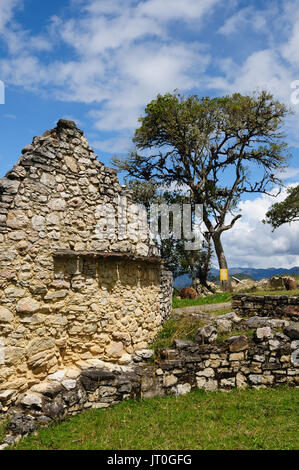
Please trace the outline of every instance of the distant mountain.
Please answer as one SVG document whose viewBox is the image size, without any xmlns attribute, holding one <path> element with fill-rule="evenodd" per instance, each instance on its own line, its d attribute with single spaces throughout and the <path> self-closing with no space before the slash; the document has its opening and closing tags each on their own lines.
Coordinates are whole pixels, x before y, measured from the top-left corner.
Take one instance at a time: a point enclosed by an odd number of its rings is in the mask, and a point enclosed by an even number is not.
<svg viewBox="0 0 299 470">
<path fill-rule="evenodd" d="M 246 268 L 242 268 L 238 267 L 234 268 L 230 268 L 229 272 L 232 274 L 242 273 L 247 274 L 251 276 L 256 280 L 260 280 L 263 278 L 269 278 L 273 276 L 284 274 L 289 274 L 287 275 L 295 274 L 299 274 L 299 267 L 297 266 L 298 267 L 293 267 L 289 269 L 285 268 L 268 268 L 264 269 Z M 218 274 L 216 268 L 215 270 L 215 274 Z"/>
<path fill-rule="evenodd" d="M 232 275 L 239 274 L 247 275 L 251 277 L 256 280 L 260 280 L 263 278 L 269 278 L 273 276 L 284 274 L 289 274 L 287 275 L 295 274 L 299 274 L 299 266 L 288 269 L 286 268 L 272 268 L 260 269 L 250 268 L 234 267 L 229 269 L 229 273 Z M 191 282 L 191 276 L 187 274 L 175 278 L 174 283 L 174 287 L 179 289 L 190 286 Z M 212 268 L 210 272 L 210 278 L 219 277 L 219 270 Z"/>
</svg>

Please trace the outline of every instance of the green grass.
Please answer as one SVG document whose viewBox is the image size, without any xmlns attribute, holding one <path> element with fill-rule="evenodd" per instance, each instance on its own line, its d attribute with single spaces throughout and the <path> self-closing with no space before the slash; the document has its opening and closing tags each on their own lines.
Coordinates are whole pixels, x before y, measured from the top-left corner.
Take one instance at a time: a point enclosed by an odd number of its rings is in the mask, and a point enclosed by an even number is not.
<svg viewBox="0 0 299 470">
<path fill-rule="evenodd" d="M 198 329 L 206 324 L 205 320 L 198 319 L 194 316 L 186 314 L 180 315 L 182 316 L 174 315 L 167 320 L 163 323 L 163 327 L 158 334 L 156 338 L 151 346 L 151 348 L 155 350 L 167 347 L 171 347 L 175 339 L 185 340 L 189 340 L 193 341 L 196 333 Z M 231 312 L 231 308 L 226 309 L 219 309 L 219 310 L 207 313 L 211 318 Z"/>
<path fill-rule="evenodd" d="M 6 428 L 8 423 L 8 419 L 5 418 L 0 420 L 0 442 L 2 442 L 6 434 Z"/>
<path fill-rule="evenodd" d="M 202 320 L 198 320 L 193 317 L 188 315 L 185 315 L 179 318 L 172 317 L 164 322 L 163 327 L 158 334 L 154 342 L 151 346 L 152 349 L 156 350 L 161 348 L 170 347 L 175 339 L 188 340 L 194 340 L 195 335 L 198 329 L 206 323 Z"/>
<path fill-rule="evenodd" d="M 299 390 L 294 388 L 278 388 L 280 389 L 242 390 L 235 390 L 230 393 L 195 391 L 185 396 L 157 398 L 147 400 L 123 402 L 106 410 L 90 410 L 70 418 L 61 423 L 39 430 L 38 434 L 25 438 L 12 448 L 18 450 L 158 450 L 246 450 L 290 450 L 299 448 L 298 418 Z"/>
<path fill-rule="evenodd" d="M 191 306 L 220 303 L 227 302 L 231 301 L 232 297 L 232 293 L 228 292 L 223 292 L 225 293 L 217 293 L 206 297 L 194 299 L 181 299 L 174 297 L 173 298 L 173 308 L 180 308 L 190 306 Z"/>
<path fill-rule="evenodd" d="M 222 332 L 218 333 L 217 340 L 215 341 L 219 342 L 223 342 L 227 340 L 229 338 L 233 336 L 238 336 L 242 335 L 248 337 L 248 338 L 252 338 L 256 329 L 242 330 L 238 329 L 234 329 L 228 332 Z"/>
</svg>

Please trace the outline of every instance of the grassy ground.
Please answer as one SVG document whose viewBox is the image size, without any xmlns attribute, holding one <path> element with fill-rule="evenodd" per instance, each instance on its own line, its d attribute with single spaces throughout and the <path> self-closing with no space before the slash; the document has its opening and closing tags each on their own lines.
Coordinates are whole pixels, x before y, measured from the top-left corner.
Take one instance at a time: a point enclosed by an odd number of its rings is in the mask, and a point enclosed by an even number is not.
<svg viewBox="0 0 299 470">
<path fill-rule="evenodd" d="M 195 335 L 198 329 L 205 324 L 202 320 L 197 320 L 190 316 L 185 315 L 178 319 L 172 317 L 164 322 L 162 330 L 158 334 L 154 342 L 150 347 L 155 350 L 166 347 L 170 347 L 175 339 L 190 340 L 194 340 Z"/>
<path fill-rule="evenodd" d="M 210 304 L 227 302 L 231 301 L 233 295 L 229 292 L 225 292 L 223 293 L 219 293 L 211 295 L 206 297 L 194 299 L 178 299 L 180 298 L 173 297 L 173 308 L 179 308 L 188 306 L 192 306 Z"/>
<path fill-rule="evenodd" d="M 160 348 L 169 347 L 173 344 L 174 339 L 189 340 L 193 341 L 196 333 L 198 329 L 206 324 L 206 321 L 198 319 L 194 316 L 185 314 L 181 316 L 173 316 L 168 320 L 164 322 L 163 327 L 158 334 L 156 338 L 151 347 L 152 349 L 156 350 Z M 226 309 L 222 309 L 206 314 L 212 317 L 225 314 L 226 313 L 231 312 L 231 308 Z"/>
<path fill-rule="evenodd" d="M 6 427 L 8 423 L 8 420 L 4 418 L 0 420 L 0 442 L 2 442 L 5 436 L 6 432 Z"/>
<path fill-rule="evenodd" d="M 38 434 L 23 439 L 13 448 L 19 450 L 102 450 L 106 449 L 121 450 L 200 450 L 221 449 L 225 450 L 248 449 L 256 450 L 285 449 L 299 449 L 298 418 L 299 390 L 290 388 L 278 388 L 280 389 L 242 390 L 235 390 L 230 393 L 195 391 L 185 396 L 157 398 L 147 400 L 123 402 L 107 410 L 89 410 L 58 424 L 39 430 Z"/>
<path fill-rule="evenodd" d="M 299 294 L 299 289 L 293 290 L 292 291 L 288 290 L 249 290 L 243 289 L 240 291 L 236 292 L 236 294 L 241 293 L 250 293 L 253 295 L 257 295 L 261 296 L 266 295 L 291 295 L 298 296 Z"/>
</svg>

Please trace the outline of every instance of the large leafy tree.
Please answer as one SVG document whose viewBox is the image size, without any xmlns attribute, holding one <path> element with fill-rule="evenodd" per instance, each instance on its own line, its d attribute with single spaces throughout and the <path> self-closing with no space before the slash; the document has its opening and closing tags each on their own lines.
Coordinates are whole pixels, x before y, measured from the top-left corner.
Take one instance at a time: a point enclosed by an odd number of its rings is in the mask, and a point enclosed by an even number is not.
<svg viewBox="0 0 299 470">
<path fill-rule="evenodd" d="M 220 269 L 227 269 L 227 263 L 221 239 L 222 234 L 232 228 L 241 215 L 235 211 L 240 197 L 242 193 L 265 193 L 272 184 L 280 184 L 280 180 L 273 175 L 286 164 L 287 146 L 283 139 L 281 129 L 284 119 L 289 112 L 285 105 L 274 99 L 272 95 L 263 90 L 250 96 L 244 96 L 238 93 L 229 96 L 213 98 L 203 98 L 193 95 L 186 98 L 178 93 L 159 95 L 146 106 L 144 116 L 139 119 L 140 125 L 133 138 L 136 148 L 127 158 L 121 159 L 115 156 L 114 163 L 119 169 L 136 178 L 147 180 L 161 181 L 166 184 L 176 183 L 186 185 L 194 202 L 203 205 L 203 218 L 208 232 L 212 238 Z M 227 290 L 231 290 L 230 281 L 223 281 L 223 287 Z"/>
<path fill-rule="evenodd" d="M 273 229 L 275 229 L 286 223 L 294 222 L 295 221 L 299 221 L 299 185 L 288 189 L 287 192 L 288 194 L 286 198 L 281 202 L 273 204 L 266 214 L 266 218 L 264 222 L 268 223 L 272 225 Z"/>
</svg>

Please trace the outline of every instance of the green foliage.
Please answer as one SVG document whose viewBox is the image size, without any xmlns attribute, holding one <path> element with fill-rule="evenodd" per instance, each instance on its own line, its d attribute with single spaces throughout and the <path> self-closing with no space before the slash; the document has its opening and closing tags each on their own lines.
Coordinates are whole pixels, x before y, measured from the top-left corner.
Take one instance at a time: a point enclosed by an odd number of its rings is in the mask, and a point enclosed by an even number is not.
<svg viewBox="0 0 299 470">
<path fill-rule="evenodd" d="M 233 336 L 237 336 L 241 335 L 245 336 L 249 338 L 252 338 L 256 329 L 242 330 L 236 328 L 232 330 L 231 330 L 228 332 L 222 332 L 218 333 L 217 339 L 217 343 L 225 342 L 227 339 Z"/>
<path fill-rule="evenodd" d="M 268 290 L 252 290 L 252 295 L 262 296 L 265 295 L 277 295 L 298 296 L 299 294 L 299 289 L 294 290 L 290 290 L 280 289 L 282 290 L 277 289 L 277 290 L 270 289 Z M 251 293 L 251 292 L 248 292 L 248 289 L 243 289 L 237 292 L 238 293 Z"/>
<path fill-rule="evenodd" d="M 234 277 L 238 279 L 239 280 L 250 280 L 255 281 L 255 280 L 251 275 L 244 273 L 238 273 L 230 275 L 231 278 Z"/>
<path fill-rule="evenodd" d="M 199 320 L 189 315 L 183 315 L 178 318 L 173 316 L 168 320 L 164 322 L 163 327 L 158 334 L 154 342 L 151 347 L 152 349 L 156 350 L 160 348 L 170 347 L 175 339 L 185 340 L 189 340 L 193 341 L 196 333 L 198 329 L 206 323 L 202 320 Z"/>
<path fill-rule="evenodd" d="M 2 442 L 7 432 L 8 418 L 4 418 L 0 419 L 0 442 Z"/>
<path fill-rule="evenodd" d="M 266 214 L 266 219 L 262 222 L 272 224 L 273 229 L 275 229 L 286 223 L 294 222 L 295 221 L 299 221 L 299 184 L 295 187 L 287 189 L 288 194 L 286 198 L 282 202 L 273 204 Z"/>
<path fill-rule="evenodd" d="M 171 396 L 138 401 L 128 400 L 105 410 L 89 410 L 72 417 L 61 423 L 40 430 L 36 435 L 32 435 L 21 440 L 13 449 L 20 450 L 221 450 L 293 450 L 298 449 L 298 418 L 299 390 L 295 388 L 282 387 L 274 389 L 262 389 L 234 390 L 229 393 L 196 391 L 184 396 L 175 397 Z"/>
<path fill-rule="evenodd" d="M 230 229 L 241 216 L 240 212 L 236 214 L 237 205 L 242 193 L 265 193 L 274 185 L 282 184 L 275 174 L 286 166 L 288 155 L 287 145 L 283 140 L 283 134 L 281 130 L 284 120 L 290 112 L 285 105 L 274 99 L 270 93 L 262 91 L 251 96 L 238 94 L 215 98 L 193 96 L 185 97 L 176 92 L 159 95 L 146 106 L 144 116 L 139 118 L 140 126 L 135 132 L 133 140 L 137 149 L 124 159 L 114 158 L 114 164 L 129 175 L 135 178 L 154 181 L 170 187 L 174 184 L 186 186 L 194 203 L 203 205 L 203 219 L 209 235 L 213 241 L 220 268 L 227 269 L 227 264 L 220 237 L 223 232 Z M 226 289 L 230 288 L 230 281 L 224 281 L 222 286 Z M 233 216 L 227 224 L 226 219 L 229 214 Z"/>
<path fill-rule="evenodd" d="M 181 315 L 174 315 L 168 320 L 164 322 L 163 327 L 158 334 L 154 342 L 151 347 L 155 351 L 160 348 L 171 347 L 175 339 L 184 340 L 188 340 L 193 341 L 195 337 L 196 333 L 198 329 L 206 324 L 205 320 L 200 320 L 192 315 L 185 314 Z M 211 318 L 215 316 L 222 315 L 231 312 L 231 307 L 226 309 L 221 309 L 210 312 L 209 314 Z"/>
</svg>

